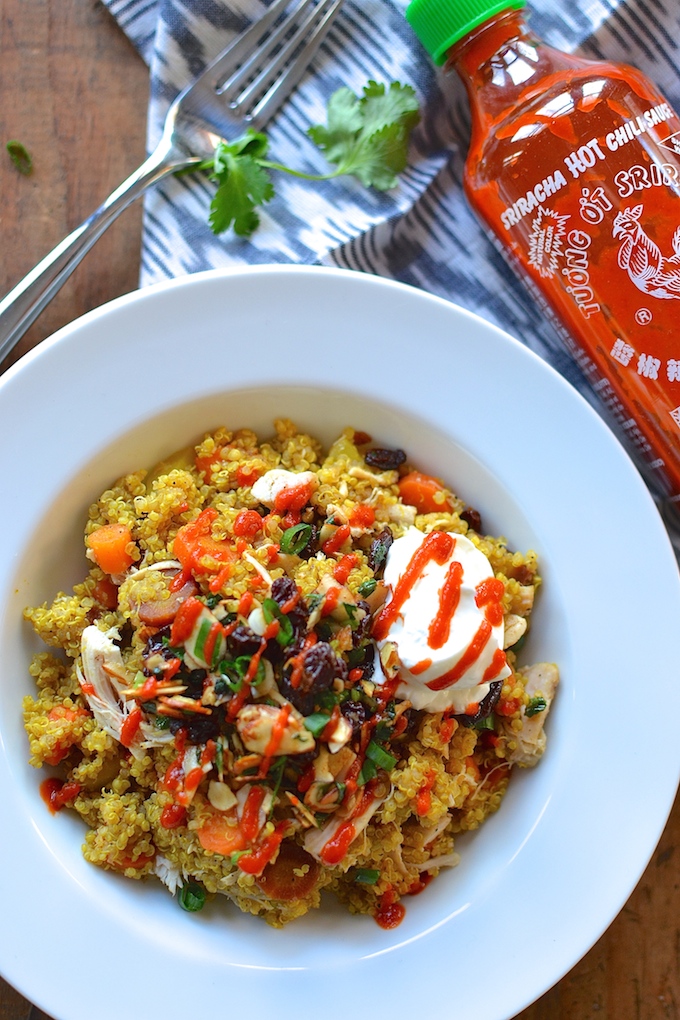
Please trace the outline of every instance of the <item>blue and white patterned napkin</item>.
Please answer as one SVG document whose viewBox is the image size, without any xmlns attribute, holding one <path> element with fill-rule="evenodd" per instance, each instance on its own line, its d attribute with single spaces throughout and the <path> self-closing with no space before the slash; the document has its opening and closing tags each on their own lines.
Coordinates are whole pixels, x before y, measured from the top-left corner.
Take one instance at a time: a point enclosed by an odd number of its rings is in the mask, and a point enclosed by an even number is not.
<svg viewBox="0 0 680 1020">
<path fill-rule="evenodd" d="M 434 67 L 402 15 L 408 0 L 347 0 L 308 76 L 268 129 L 271 159 L 323 172 L 326 162 L 306 136 L 308 126 L 325 120 L 325 102 L 332 91 L 344 84 L 358 93 L 370 78 L 387 83 L 395 79 L 416 87 L 423 117 L 414 134 L 410 163 L 395 191 L 379 194 L 350 179 L 310 184 L 278 174 L 276 178 L 277 197 L 262 210 L 262 225 L 250 240 L 211 234 L 207 217 L 214 186 L 199 174 L 165 180 L 146 196 L 141 285 L 214 267 L 276 262 L 319 263 L 369 272 L 403 281 L 456 302 L 510 332 L 548 361 L 603 412 L 551 326 L 484 233 L 463 197 L 462 176 L 469 135 L 469 116 L 466 96 L 455 74 L 445 77 Z M 262 0 L 102 0 L 150 66 L 149 147 L 157 142 L 169 103 L 237 33 L 264 11 Z M 680 6 L 673 0 L 534 0 L 527 15 L 538 35 L 559 49 L 631 63 L 650 75 L 676 109 L 680 109 Z"/>
</svg>

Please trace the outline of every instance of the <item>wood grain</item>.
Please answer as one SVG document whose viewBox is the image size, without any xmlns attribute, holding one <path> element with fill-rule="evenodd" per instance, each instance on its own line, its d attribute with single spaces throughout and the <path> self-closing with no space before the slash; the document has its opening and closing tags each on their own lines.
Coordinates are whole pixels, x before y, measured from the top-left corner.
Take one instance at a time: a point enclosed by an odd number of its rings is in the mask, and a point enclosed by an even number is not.
<svg viewBox="0 0 680 1020">
<path fill-rule="evenodd" d="M 4 293 L 106 197 L 140 162 L 144 155 L 147 72 L 137 55 L 98 0 L 0 0 L 0 293 Z M 647 870 L 619 917 L 580 963 L 551 990 L 519 1015 L 518 1020 L 680 1020 L 680 800 Z M 138 286 L 141 211 L 139 205 L 125 212 L 90 253 L 23 340 L 14 357 L 82 313 Z M 44 1020 L 44 1015 L 0 979 L 0 1020 Z M 20 139 L 33 155 L 35 171 L 29 178 L 18 174 L 3 149 L 10 137 Z M 659 730 L 659 739 L 679 739 L 674 730 Z M 499 952 L 504 938 L 513 938 L 510 918 L 507 931 L 500 931 Z M 654 782 L 654 762 L 649 762 L 649 781 Z M 587 839 L 587 833 L 576 833 L 574 839 Z"/>
<path fill-rule="evenodd" d="M 0 0 L 0 252 L 0 294 L 4 294 L 65 236 L 87 217 L 144 158 L 148 74 L 142 61 L 103 6 L 95 0 Z M 84 312 L 138 286 L 141 205 L 128 209 L 101 239 L 23 339 L 10 360 L 14 360 L 46 336 Z M 28 178 L 17 172 L 4 149 L 9 139 L 21 140 L 33 157 L 34 172 Z"/>
</svg>

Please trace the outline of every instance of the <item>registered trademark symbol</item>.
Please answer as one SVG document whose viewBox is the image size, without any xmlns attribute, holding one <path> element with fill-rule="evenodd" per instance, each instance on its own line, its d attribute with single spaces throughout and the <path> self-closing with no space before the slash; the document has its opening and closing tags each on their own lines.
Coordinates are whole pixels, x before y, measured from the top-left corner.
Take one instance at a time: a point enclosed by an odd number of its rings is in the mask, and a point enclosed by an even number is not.
<svg viewBox="0 0 680 1020">
<path fill-rule="evenodd" d="M 641 325 L 645 325 L 649 323 L 652 319 L 652 314 L 650 310 L 645 307 L 641 307 L 636 311 L 635 315 L 635 319 L 637 323 Z"/>
</svg>

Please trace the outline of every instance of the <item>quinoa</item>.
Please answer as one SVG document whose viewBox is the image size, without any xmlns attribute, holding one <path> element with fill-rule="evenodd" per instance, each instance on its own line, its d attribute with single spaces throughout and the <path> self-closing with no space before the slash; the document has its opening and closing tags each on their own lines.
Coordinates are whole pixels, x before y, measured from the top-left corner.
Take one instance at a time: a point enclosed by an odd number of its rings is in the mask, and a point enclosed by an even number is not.
<svg viewBox="0 0 680 1020">
<path fill-rule="evenodd" d="M 483 534 L 480 515 L 443 483 L 433 482 L 429 501 L 409 500 L 407 481 L 416 470 L 403 451 L 375 450 L 369 436 L 348 427 L 328 450 L 285 418 L 263 442 L 249 429 L 218 428 L 148 471 L 136 470 L 113 483 L 90 507 L 84 525 L 84 577 L 73 589 L 23 614 L 50 650 L 37 653 L 29 668 L 38 689 L 23 704 L 31 765 L 51 768 L 50 803 L 80 814 L 86 828 L 82 853 L 90 863 L 138 880 L 161 879 L 174 894 L 191 882 L 208 897 L 220 895 L 277 928 L 321 905 L 323 889 L 335 894 L 351 912 L 371 913 L 385 928 L 399 922 L 402 897 L 418 892 L 444 868 L 457 864 L 456 834 L 475 829 L 500 806 L 515 767 L 536 763 L 545 748 L 544 722 L 558 675 L 554 665 L 518 666 L 540 582 L 536 552 L 511 550 L 505 539 Z M 411 530 L 465 537 L 488 559 L 507 636 L 515 635 L 502 655 L 508 674 L 472 712 L 417 710 L 399 694 L 399 682 L 375 644 L 371 627 L 390 593 L 382 578 L 388 546 Z M 263 484 L 285 471 L 286 484 L 265 498 Z"/>
</svg>

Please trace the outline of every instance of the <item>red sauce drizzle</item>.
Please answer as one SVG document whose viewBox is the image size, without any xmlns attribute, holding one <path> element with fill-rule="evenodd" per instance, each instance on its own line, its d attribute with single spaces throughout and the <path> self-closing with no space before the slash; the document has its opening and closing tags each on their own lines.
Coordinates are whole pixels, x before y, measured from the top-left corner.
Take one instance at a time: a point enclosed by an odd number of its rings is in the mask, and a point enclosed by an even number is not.
<svg viewBox="0 0 680 1020">
<path fill-rule="evenodd" d="M 351 530 L 349 524 L 345 524 L 338 527 L 332 536 L 323 543 L 322 550 L 325 555 L 329 556 L 340 550 L 343 544 L 350 538 Z"/>
<path fill-rule="evenodd" d="M 240 825 L 241 830 L 246 840 L 252 843 L 256 838 L 260 830 L 259 812 L 265 796 L 265 788 L 262 786 L 252 786 L 248 793 L 243 809 Z"/>
<path fill-rule="evenodd" d="M 453 560 L 448 569 L 447 574 L 439 594 L 439 603 L 436 615 L 430 625 L 428 636 L 428 643 L 431 648 L 436 649 L 442 648 L 448 640 L 452 621 L 459 604 L 463 579 L 463 567 L 461 563 Z"/>
<path fill-rule="evenodd" d="M 55 813 L 75 799 L 81 791 L 82 786 L 75 782 L 71 782 L 65 783 L 61 780 L 53 777 L 45 780 L 41 783 L 39 789 L 41 797 L 52 813 Z"/>
<path fill-rule="evenodd" d="M 204 603 L 194 596 L 189 596 L 180 606 L 172 625 L 170 638 L 172 645 L 176 647 L 184 642 L 190 637 L 197 619 L 204 608 Z"/>
<path fill-rule="evenodd" d="M 406 569 L 396 585 L 391 599 L 378 613 L 373 626 L 373 636 L 377 641 L 385 638 L 391 626 L 397 618 L 411 591 L 430 561 L 443 565 L 449 557 L 454 545 L 454 538 L 445 532 L 431 532 L 414 553 Z"/>
<path fill-rule="evenodd" d="M 342 823 L 336 832 L 327 842 L 323 847 L 320 854 L 322 861 L 326 864 L 330 866 L 337 864 L 341 862 L 354 839 L 356 834 L 355 826 L 350 819 Z"/>
<path fill-rule="evenodd" d="M 285 830 L 289 823 L 284 821 L 278 824 L 274 832 L 268 836 L 256 847 L 250 852 L 239 858 L 238 865 L 240 869 L 249 874 L 260 875 L 266 866 L 275 854 L 283 839 Z"/>
<path fill-rule="evenodd" d="M 378 925 L 384 929 L 388 930 L 397 927 L 401 922 L 405 915 L 405 909 L 402 903 L 395 901 L 395 895 L 391 889 L 388 889 L 381 898 L 380 904 L 375 915 L 375 919 Z"/>
<path fill-rule="evenodd" d="M 441 676 L 425 684 L 430 690 L 438 691 L 450 687 L 462 677 L 467 669 L 479 658 L 492 633 L 491 625 L 485 618 L 472 640 L 456 665 L 450 670 Z"/>
<path fill-rule="evenodd" d="M 338 563 L 333 572 L 334 579 L 340 584 L 345 585 L 352 569 L 356 566 L 359 561 L 358 555 L 354 553 L 350 553 L 343 556 Z"/>
<path fill-rule="evenodd" d="M 255 510 L 249 509 L 244 509 L 239 512 L 234 520 L 233 531 L 234 535 L 252 540 L 257 533 L 262 530 L 262 517 Z"/>
<path fill-rule="evenodd" d="M 124 747 L 129 748 L 132 744 L 142 722 L 142 714 L 141 710 L 137 705 L 125 718 L 121 726 L 120 742 Z"/>
<path fill-rule="evenodd" d="M 478 608 L 483 609 L 485 617 L 492 626 L 499 626 L 503 621 L 503 609 L 501 601 L 505 591 L 503 582 L 495 578 L 488 578 L 480 583 L 475 590 L 475 602 Z"/>
<path fill-rule="evenodd" d="M 427 814 L 431 806 L 431 791 L 435 781 L 436 775 L 434 769 L 429 769 L 425 777 L 425 781 L 419 789 L 417 794 L 415 803 L 416 809 L 416 813 L 421 817 Z"/>
<path fill-rule="evenodd" d="M 492 658 L 492 661 L 483 674 L 483 681 L 486 682 L 493 680 L 502 670 L 507 665 L 507 660 L 505 652 L 501 649 L 496 649 Z"/>
<path fill-rule="evenodd" d="M 312 493 L 312 485 L 308 482 L 281 490 L 275 498 L 274 508 L 277 514 L 281 516 L 285 515 L 283 522 L 286 528 L 299 523 L 300 518 L 300 511 L 309 503 Z"/>
<path fill-rule="evenodd" d="M 368 528 L 375 522 L 375 511 L 373 507 L 364 503 L 359 503 L 351 511 L 349 517 L 349 522 L 351 526 Z"/>
</svg>

